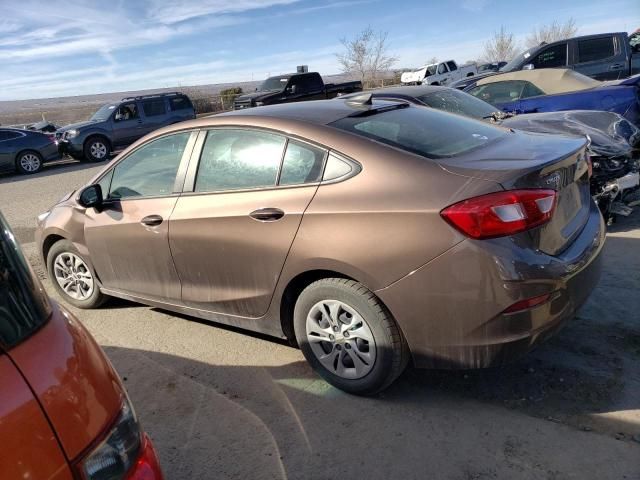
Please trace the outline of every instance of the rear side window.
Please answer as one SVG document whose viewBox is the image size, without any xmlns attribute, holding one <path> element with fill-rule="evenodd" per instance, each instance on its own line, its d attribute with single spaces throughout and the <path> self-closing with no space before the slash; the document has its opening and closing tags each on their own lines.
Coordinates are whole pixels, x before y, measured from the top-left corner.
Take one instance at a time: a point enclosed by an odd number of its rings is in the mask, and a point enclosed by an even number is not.
<svg viewBox="0 0 640 480">
<path fill-rule="evenodd" d="M 51 312 L 51 308 L 42 286 L 33 274 L 17 244 L 12 233 L 2 215 L 0 213 L 0 347 L 7 349 L 12 347 L 24 340 L 46 322 Z"/>
<path fill-rule="evenodd" d="M 362 117 L 347 117 L 330 124 L 334 127 L 365 137 L 429 158 L 442 158 L 461 154 L 484 145 L 506 135 L 504 130 L 480 121 L 431 109 L 416 107 L 396 109 Z"/>
<path fill-rule="evenodd" d="M 0 141 L 9 140 L 17 138 L 23 136 L 22 134 L 18 132 L 10 131 L 4 130 L 6 131 L 0 131 Z"/>
<path fill-rule="evenodd" d="M 149 117 L 153 116 L 164 115 L 166 112 L 164 98 L 160 98 L 158 99 L 146 100 L 142 101 L 142 106 L 145 116 Z"/>
<path fill-rule="evenodd" d="M 521 95 L 521 98 L 527 98 L 542 95 L 544 95 L 544 92 L 530 82 L 523 82 L 525 83 L 524 88 Z"/>
<path fill-rule="evenodd" d="M 279 185 L 290 185 L 310 183 L 319 181 L 321 176 L 325 155 L 325 151 L 316 147 L 293 140 L 288 143 L 281 171 Z"/>
<path fill-rule="evenodd" d="M 275 186 L 279 169 L 282 159 L 286 139 L 282 136 L 264 132 L 231 129 L 209 130 L 202 152 L 198 169 L 195 186 L 195 192 L 208 192 L 266 187 Z"/>
<path fill-rule="evenodd" d="M 535 57 L 531 63 L 533 64 L 536 69 L 547 68 L 553 68 L 566 66 L 567 62 L 567 44 L 563 43 L 545 49 Z"/>
<path fill-rule="evenodd" d="M 614 43 L 613 42 L 613 37 L 600 37 L 602 38 L 597 38 L 582 40 L 578 41 L 578 63 L 590 62 L 609 58 L 615 55 Z"/>
<path fill-rule="evenodd" d="M 176 111 L 190 109 L 193 108 L 189 99 L 185 97 L 173 97 L 169 99 L 171 111 Z"/>
<path fill-rule="evenodd" d="M 450 71 L 454 71 L 457 70 L 457 66 L 456 65 L 453 61 L 448 61 L 450 62 L 446 62 L 448 67 Z"/>
</svg>

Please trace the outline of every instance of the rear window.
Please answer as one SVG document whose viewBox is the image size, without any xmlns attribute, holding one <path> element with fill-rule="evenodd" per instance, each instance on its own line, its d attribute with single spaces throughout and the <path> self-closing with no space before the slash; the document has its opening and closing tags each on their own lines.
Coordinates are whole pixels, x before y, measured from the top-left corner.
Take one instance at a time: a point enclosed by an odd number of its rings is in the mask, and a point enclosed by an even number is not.
<svg viewBox="0 0 640 480">
<path fill-rule="evenodd" d="M 33 274 L 1 213 L 0 216 L 0 347 L 6 349 L 11 348 L 27 338 L 46 322 L 51 312 L 49 302 L 40 283 Z"/>
<path fill-rule="evenodd" d="M 443 89 L 417 97 L 417 98 L 427 105 L 433 108 L 480 119 L 486 118 L 492 115 L 497 109 L 493 106 L 467 93 L 452 89 Z"/>
<path fill-rule="evenodd" d="M 176 111 L 190 109 L 192 108 L 191 103 L 188 98 L 184 97 L 171 97 L 170 100 L 170 108 L 172 111 Z"/>
<path fill-rule="evenodd" d="M 480 147 L 506 135 L 505 130 L 477 120 L 422 107 L 411 107 L 392 110 L 362 117 L 347 117 L 332 123 L 334 127 L 365 137 L 429 158 L 442 158 L 458 155 Z"/>
<path fill-rule="evenodd" d="M 578 41 L 578 63 L 583 63 L 605 59 L 615 55 L 613 40 L 612 36 L 606 37 L 587 39 Z"/>
</svg>

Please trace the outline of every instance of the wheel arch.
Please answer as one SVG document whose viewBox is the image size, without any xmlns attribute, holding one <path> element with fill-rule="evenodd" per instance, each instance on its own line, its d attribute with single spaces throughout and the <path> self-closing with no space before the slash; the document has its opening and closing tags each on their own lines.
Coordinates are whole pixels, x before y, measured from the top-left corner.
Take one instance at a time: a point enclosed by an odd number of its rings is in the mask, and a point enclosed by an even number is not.
<svg viewBox="0 0 640 480">
<path fill-rule="evenodd" d="M 45 263 L 45 268 L 49 252 L 54 244 L 62 240 L 67 240 L 69 239 L 57 233 L 49 233 L 44 239 L 42 243 L 42 257 Z"/>
<path fill-rule="evenodd" d="M 40 159 L 41 163 L 45 162 L 44 161 L 44 158 L 40 152 L 36 149 L 34 148 L 26 147 L 16 151 L 18 152 L 14 155 L 13 162 L 15 167 L 17 168 L 17 163 L 21 156 L 26 153 L 28 152 L 32 152 L 36 154 Z"/>
<path fill-rule="evenodd" d="M 86 147 L 89 141 L 96 138 L 100 138 L 105 140 L 111 150 L 113 147 L 113 145 L 111 140 L 108 135 L 102 132 L 93 132 L 89 134 L 88 134 L 84 140 L 82 146 L 83 144 L 83 150 L 87 148 Z"/>
</svg>

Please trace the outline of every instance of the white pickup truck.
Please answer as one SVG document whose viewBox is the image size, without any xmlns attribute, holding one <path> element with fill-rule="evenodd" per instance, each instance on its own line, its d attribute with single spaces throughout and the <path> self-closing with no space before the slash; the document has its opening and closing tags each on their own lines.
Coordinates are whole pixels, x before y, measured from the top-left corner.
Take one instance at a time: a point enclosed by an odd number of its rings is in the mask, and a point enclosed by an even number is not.
<svg viewBox="0 0 640 480">
<path fill-rule="evenodd" d="M 446 85 L 461 78 L 474 76 L 478 73 L 476 64 L 471 64 L 460 67 L 459 68 L 454 60 L 426 65 L 415 71 L 410 72 L 406 72 L 401 75 L 401 80 L 402 84 L 417 85 L 425 84 L 426 85 Z"/>
</svg>

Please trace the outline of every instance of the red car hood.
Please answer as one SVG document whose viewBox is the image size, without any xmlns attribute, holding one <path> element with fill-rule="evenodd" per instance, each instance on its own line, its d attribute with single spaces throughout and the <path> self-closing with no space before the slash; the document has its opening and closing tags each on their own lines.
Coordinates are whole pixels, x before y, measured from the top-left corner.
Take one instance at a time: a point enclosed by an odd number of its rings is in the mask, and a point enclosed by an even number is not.
<svg viewBox="0 0 640 480">
<path fill-rule="evenodd" d="M 53 311 L 48 322 L 26 341 L 13 348 L 9 354 L 25 378 L 44 409 L 63 447 L 67 458 L 73 460 L 95 440 L 119 414 L 124 397 L 123 389 L 116 373 L 96 342 L 75 317 L 52 301 Z"/>
</svg>

